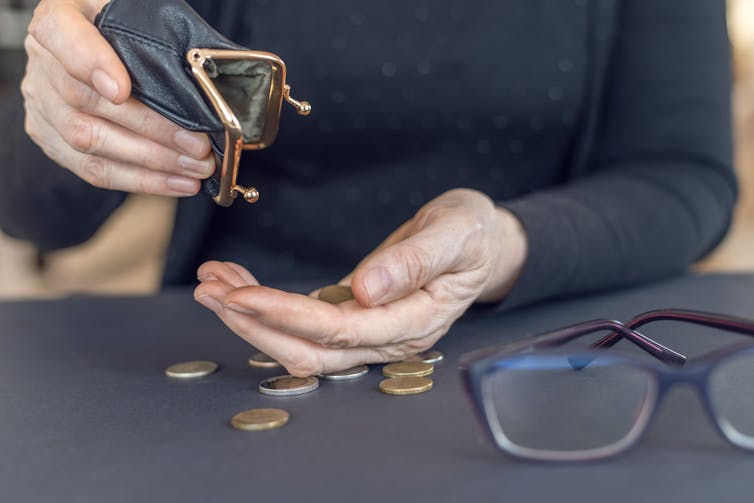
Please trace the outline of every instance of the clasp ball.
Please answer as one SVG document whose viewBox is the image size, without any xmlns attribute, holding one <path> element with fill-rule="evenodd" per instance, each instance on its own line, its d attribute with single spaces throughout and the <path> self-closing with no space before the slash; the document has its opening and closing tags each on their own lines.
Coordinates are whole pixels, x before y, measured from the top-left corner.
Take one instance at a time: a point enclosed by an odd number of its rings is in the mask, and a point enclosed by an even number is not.
<svg viewBox="0 0 754 503">
<path fill-rule="evenodd" d="M 259 193 L 257 189 L 255 188 L 250 188 L 243 193 L 243 197 L 246 202 L 249 203 L 254 203 L 258 201 L 259 197 Z"/>
</svg>

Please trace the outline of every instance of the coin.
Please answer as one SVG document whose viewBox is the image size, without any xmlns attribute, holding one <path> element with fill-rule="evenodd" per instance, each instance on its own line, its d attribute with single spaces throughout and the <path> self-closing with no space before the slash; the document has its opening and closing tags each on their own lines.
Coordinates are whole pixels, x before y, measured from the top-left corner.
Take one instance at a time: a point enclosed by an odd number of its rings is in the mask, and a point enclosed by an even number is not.
<svg viewBox="0 0 754 503">
<path fill-rule="evenodd" d="M 443 353 L 439 351 L 435 350 L 431 350 L 419 353 L 415 355 L 410 356 L 404 359 L 405 362 L 421 362 L 431 364 L 436 364 L 442 361 L 444 357 Z"/>
<path fill-rule="evenodd" d="M 333 304 L 337 304 L 354 299 L 351 287 L 350 286 L 330 285 L 322 288 L 319 293 L 318 299 Z"/>
<path fill-rule="evenodd" d="M 356 379 L 365 375 L 369 372 L 369 368 L 365 365 L 361 365 L 348 369 L 344 370 L 321 375 L 318 377 L 328 380 L 347 380 Z"/>
<path fill-rule="evenodd" d="M 248 358 L 248 364 L 251 366 L 261 368 L 276 368 L 281 366 L 280 364 L 269 356 L 260 352 L 255 354 Z"/>
<path fill-rule="evenodd" d="M 433 373 L 434 369 L 433 365 L 421 362 L 396 362 L 384 366 L 382 370 L 383 374 L 387 377 L 416 376 L 425 376 Z"/>
<path fill-rule="evenodd" d="M 303 394 L 311 392 L 317 389 L 319 385 L 319 380 L 313 376 L 302 378 L 289 375 L 282 375 L 266 379 L 259 384 L 259 391 L 265 394 L 275 396 L 290 396 Z"/>
<path fill-rule="evenodd" d="M 188 362 L 176 363 L 165 369 L 165 374 L 170 377 L 181 379 L 189 379 L 202 377 L 211 374 L 217 370 L 218 364 L 211 361 L 190 361 Z"/>
<path fill-rule="evenodd" d="M 387 394 L 396 395 L 407 395 L 423 393 L 430 390 L 433 386 L 433 382 L 430 378 L 421 376 L 404 376 L 402 377 L 394 377 L 386 379 L 380 382 L 379 387 L 380 391 Z"/>
<path fill-rule="evenodd" d="M 290 416 L 289 412 L 281 409 L 269 408 L 262 408 L 258 409 L 252 409 L 241 412 L 235 415 L 231 419 L 231 425 L 236 429 L 248 431 L 258 431 L 278 428 L 283 426 L 288 423 Z"/>
</svg>

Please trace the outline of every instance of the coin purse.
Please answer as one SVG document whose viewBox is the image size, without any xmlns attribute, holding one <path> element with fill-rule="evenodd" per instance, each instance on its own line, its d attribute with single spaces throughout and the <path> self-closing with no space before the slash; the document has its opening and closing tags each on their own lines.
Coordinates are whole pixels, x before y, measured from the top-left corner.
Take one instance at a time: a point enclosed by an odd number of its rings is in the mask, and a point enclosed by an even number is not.
<svg viewBox="0 0 754 503">
<path fill-rule="evenodd" d="M 311 109 L 310 103 L 292 98 L 290 86 L 286 82 L 286 66 L 281 58 L 272 53 L 251 50 L 233 43 L 214 30 L 184 0 L 111 0 L 96 17 L 95 25 L 112 46 L 128 70 L 132 81 L 132 95 L 151 108 L 187 130 L 210 134 L 218 168 L 211 177 L 203 181 L 202 188 L 220 206 L 230 206 L 239 195 L 247 202 L 256 202 L 260 195 L 255 187 L 241 187 L 236 183 L 242 150 L 261 150 L 272 144 L 277 135 L 283 100 L 290 103 L 300 115 L 308 115 Z"/>
</svg>

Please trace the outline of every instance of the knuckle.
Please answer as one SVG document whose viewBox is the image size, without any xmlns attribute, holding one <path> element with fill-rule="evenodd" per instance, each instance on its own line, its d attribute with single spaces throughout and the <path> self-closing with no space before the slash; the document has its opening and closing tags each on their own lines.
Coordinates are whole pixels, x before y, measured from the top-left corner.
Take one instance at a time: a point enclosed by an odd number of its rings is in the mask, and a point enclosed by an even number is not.
<svg viewBox="0 0 754 503">
<path fill-rule="evenodd" d="M 157 180 L 150 176 L 143 175 L 135 177 L 134 181 L 136 185 L 134 191 L 143 194 L 157 194 L 161 193 L 161 188 L 162 184 Z"/>
<path fill-rule="evenodd" d="M 389 346 L 380 348 L 375 348 L 375 352 L 379 355 L 379 360 L 383 362 L 390 362 L 401 361 L 411 352 L 402 345 L 393 345 Z"/>
<path fill-rule="evenodd" d="M 51 7 L 46 0 L 41 0 L 34 9 L 32 18 L 28 27 L 29 34 L 36 37 L 40 35 L 43 31 L 51 12 Z"/>
<path fill-rule="evenodd" d="M 88 86 L 66 75 L 60 83 L 59 90 L 60 94 L 64 101 L 73 107 L 81 110 L 92 111 L 96 109 L 99 103 L 100 95 Z"/>
<path fill-rule="evenodd" d="M 27 34 L 24 40 L 24 49 L 28 56 L 33 56 L 37 55 L 37 43 L 32 34 Z"/>
<path fill-rule="evenodd" d="M 38 40 L 42 39 L 50 33 L 53 20 L 62 13 L 62 8 L 67 7 L 60 2 L 54 2 L 47 0 L 43 0 L 38 3 L 33 12 L 32 18 L 27 28 L 28 33 Z"/>
<path fill-rule="evenodd" d="M 107 189 L 111 188 L 110 173 L 109 163 L 104 159 L 94 156 L 86 156 L 82 162 L 80 176 L 86 181 L 95 187 Z"/>
<path fill-rule="evenodd" d="M 410 340 L 406 342 L 403 349 L 410 354 L 414 354 L 425 351 L 431 348 L 433 344 L 433 341 L 427 338 L 416 339 Z"/>
<path fill-rule="evenodd" d="M 85 153 L 93 153 L 97 145 L 98 129 L 91 118 L 79 113 L 70 113 L 65 123 L 65 130 L 62 132 L 64 137 L 71 147 L 80 152 Z"/>
<path fill-rule="evenodd" d="M 459 298 L 464 296 L 466 288 L 459 285 L 452 286 L 444 282 L 438 282 L 432 286 L 430 294 L 434 309 L 440 311 L 440 306 L 452 306 L 457 302 Z"/>
<path fill-rule="evenodd" d="M 345 349 L 355 347 L 358 345 L 356 338 L 351 330 L 348 329 L 343 322 L 337 322 L 334 329 L 325 336 L 322 342 L 325 346 L 338 349 Z"/>
<path fill-rule="evenodd" d="M 430 203 L 419 209 L 415 217 L 415 218 L 419 227 L 422 227 L 444 217 L 448 213 L 448 208 L 443 205 L 435 203 Z"/>
<path fill-rule="evenodd" d="M 393 259 L 394 263 L 400 264 L 403 269 L 404 277 L 410 286 L 417 288 L 425 278 L 430 276 L 432 269 L 432 261 L 430 256 L 427 251 L 420 247 L 409 243 L 405 243 L 395 250 Z"/>
<path fill-rule="evenodd" d="M 25 100 L 29 101 L 34 98 L 34 93 L 33 86 L 31 80 L 27 74 L 22 80 L 20 84 L 20 89 L 21 93 Z"/>
</svg>

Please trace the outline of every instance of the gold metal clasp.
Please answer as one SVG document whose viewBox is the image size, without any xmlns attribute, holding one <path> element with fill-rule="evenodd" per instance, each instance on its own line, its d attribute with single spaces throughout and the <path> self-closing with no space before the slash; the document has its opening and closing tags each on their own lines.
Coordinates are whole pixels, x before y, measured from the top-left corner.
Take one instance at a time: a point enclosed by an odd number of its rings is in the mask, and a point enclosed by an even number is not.
<svg viewBox="0 0 754 503">
<path fill-rule="evenodd" d="M 286 82 L 286 68 L 284 62 L 277 55 L 263 51 L 223 50 L 192 48 L 186 56 L 194 77 L 225 128 L 225 145 L 222 165 L 217 167 L 216 176 L 220 192 L 212 199 L 221 206 L 230 206 L 239 194 L 246 202 L 253 203 L 259 199 L 259 191 L 253 187 L 243 187 L 236 183 L 242 150 L 259 150 L 267 147 L 273 143 L 277 135 L 283 99 L 295 107 L 299 115 L 308 116 L 312 110 L 309 102 L 296 100 L 290 96 L 291 88 Z"/>
<path fill-rule="evenodd" d="M 291 89 L 290 85 L 286 84 L 283 91 L 283 98 L 290 104 L 295 107 L 299 115 L 306 116 L 310 114 L 311 110 L 311 104 L 307 101 L 299 101 L 295 99 L 290 96 Z"/>
</svg>

